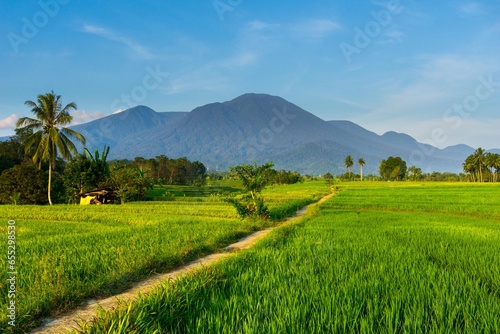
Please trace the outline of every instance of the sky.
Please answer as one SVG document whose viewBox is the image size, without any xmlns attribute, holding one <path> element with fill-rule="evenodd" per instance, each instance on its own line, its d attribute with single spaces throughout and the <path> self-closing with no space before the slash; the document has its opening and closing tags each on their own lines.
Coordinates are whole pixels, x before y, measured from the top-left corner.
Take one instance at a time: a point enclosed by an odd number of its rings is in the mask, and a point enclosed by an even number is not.
<svg viewBox="0 0 500 334">
<path fill-rule="evenodd" d="M 75 102 L 79 108 L 73 112 L 74 124 L 86 122 L 138 105 L 145 105 L 157 111 L 188 111 L 205 104 L 230 100 L 245 93 L 263 93 L 280 96 L 325 120 L 349 120 L 379 134 L 391 131 L 407 133 L 419 141 L 442 148 L 463 143 L 473 147 L 500 148 L 500 0 L 454 1 L 408 0 L 372 1 L 332 0 L 275 2 L 259 0 L 197 0 L 185 1 L 147 0 L 143 1 L 41 0 L 37 1 L 1 1 L 0 7 L 0 136 L 13 135 L 16 119 L 33 115 L 23 102 L 52 91 L 61 96 L 63 104 Z"/>
</svg>

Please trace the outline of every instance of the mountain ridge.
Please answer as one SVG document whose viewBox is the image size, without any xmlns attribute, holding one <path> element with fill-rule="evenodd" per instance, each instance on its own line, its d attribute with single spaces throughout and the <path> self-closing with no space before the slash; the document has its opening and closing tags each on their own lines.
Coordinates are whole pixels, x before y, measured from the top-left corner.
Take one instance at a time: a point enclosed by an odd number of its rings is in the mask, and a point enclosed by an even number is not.
<svg viewBox="0 0 500 334">
<path fill-rule="evenodd" d="M 228 101 L 211 103 L 195 108 L 191 111 L 157 112 L 149 107 L 141 105 L 86 123 L 70 127 L 83 134 L 87 140 L 86 148 L 100 150 L 106 145 L 111 147 L 109 159 L 132 159 L 139 156 L 149 158 L 164 154 L 172 158 L 185 157 L 203 162 L 209 169 L 227 170 L 229 166 L 245 163 L 274 161 L 276 168 L 292 170 L 310 174 L 345 173 L 344 158 L 351 154 L 356 164 L 359 157 L 366 161 L 365 173 L 377 173 L 380 161 L 390 156 L 400 156 L 406 161 L 408 166 L 415 165 L 425 172 L 440 171 L 461 172 L 463 160 L 475 150 L 464 144 L 455 145 L 441 149 L 419 142 L 407 134 L 390 131 L 379 135 L 347 120 L 324 120 L 281 97 L 265 94 L 247 93 Z"/>
</svg>

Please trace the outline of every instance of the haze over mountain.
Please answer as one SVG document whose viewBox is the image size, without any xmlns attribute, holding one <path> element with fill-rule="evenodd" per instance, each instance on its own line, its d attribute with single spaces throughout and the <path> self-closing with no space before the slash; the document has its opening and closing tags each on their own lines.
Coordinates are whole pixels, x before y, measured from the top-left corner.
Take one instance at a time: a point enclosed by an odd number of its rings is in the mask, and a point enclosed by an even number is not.
<svg viewBox="0 0 500 334">
<path fill-rule="evenodd" d="M 245 163 L 273 161 L 278 169 L 296 170 L 302 173 L 321 174 L 328 172 L 336 174 L 345 173 L 344 158 L 350 154 L 356 162 L 358 158 L 365 158 L 365 173 L 377 173 L 380 161 L 390 156 L 401 156 L 409 165 L 415 165 L 425 172 L 440 171 L 460 172 L 465 158 L 475 150 L 467 145 L 459 145 L 441 149 L 418 142 L 406 134 L 391 132 L 379 135 L 349 121 L 341 120 L 326 121 L 279 97 L 263 94 L 245 94 L 230 101 L 212 103 L 196 108 L 190 112 L 157 112 L 145 106 L 139 106 L 87 123 L 71 127 L 81 133 L 87 138 L 87 147 L 92 150 L 96 148 L 101 150 L 105 144 L 111 147 L 109 159 L 132 159 L 139 156 L 148 158 L 163 154 L 171 158 L 182 157 L 201 161 L 211 170 L 225 170 L 230 166 Z"/>
</svg>

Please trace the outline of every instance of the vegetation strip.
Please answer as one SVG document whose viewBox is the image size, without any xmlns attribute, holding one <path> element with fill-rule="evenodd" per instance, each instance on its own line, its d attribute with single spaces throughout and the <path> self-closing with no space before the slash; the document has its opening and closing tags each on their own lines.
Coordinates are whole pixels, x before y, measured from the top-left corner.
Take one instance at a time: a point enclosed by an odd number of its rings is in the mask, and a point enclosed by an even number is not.
<svg viewBox="0 0 500 334">
<path fill-rule="evenodd" d="M 39 334 L 64 333 L 70 330 L 75 329 L 79 322 L 89 322 L 100 311 L 113 309 L 121 303 L 129 302 L 134 299 L 139 295 L 143 295 L 162 284 L 165 281 L 171 281 L 176 279 L 181 276 L 207 266 L 223 258 L 230 256 L 234 252 L 247 249 L 251 247 L 277 227 L 275 226 L 254 233 L 224 248 L 226 252 L 213 254 L 197 259 L 182 267 L 169 273 L 156 275 L 142 282 L 135 284 L 133 288 L 123 293 L 98 301 L 89 301 L 86 306 L 75 310 L 65 315 L 52 319 L 47 319 L 44 326 L 32 332 Z M 286 219 L 287 222 L 304 215 L 306 211 L 306 206 L 302 209 L 298 210 L 294 216 Z M 317 203 L 321 203 L 335 194 L 332 193 L 321 198 Z"/>
</svg>

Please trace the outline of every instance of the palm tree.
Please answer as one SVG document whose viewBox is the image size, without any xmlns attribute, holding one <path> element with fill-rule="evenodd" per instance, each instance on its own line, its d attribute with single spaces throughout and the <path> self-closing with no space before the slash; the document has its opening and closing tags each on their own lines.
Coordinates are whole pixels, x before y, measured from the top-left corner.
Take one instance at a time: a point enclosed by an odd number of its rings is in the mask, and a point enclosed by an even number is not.
<svg viewBox="0 0 500 334">
<path fill-rule="evenodd" d="M 473 160 L 474 158 L 474 156 L 473 155 L 469 155 L 466 159 L 464 163 L 462 164 L 463 168 L 463 171 L 468 174 L 469 174 L 470 180 L 470 181 L 475 182 L 476 182 L 475 178 L 476 174 L 476 166 Z"/>
<path fill-rule="evenodd" d="M 359 158 L 358 160 L 358 164 L 360 168 L 360 171 L 361 181 L 363 181 L 363 168 L 366 163 L 364 159 L 363 158 Z"/>
<path fill-rule="evenodd" d="M 473 162 L 479 172 L 479 178 L 480 182 L 483 182 L 483 170 L 485 166 L 485 150 L 481 148 L 478 148 L 473 154 Z"/>
<path fill-rule="evenodd" d="M 48 200 L 50 205 L 52 205 L 51 196 L 51 180 L 52 174 L 58 154 L 67 159 L 77 152 L 75 145 L 69 138 L 74 138 L 85 145 L 85 138 L 79 133 L 63 126 L 70 124 L 73 117 L 68 113 L 72 109 L 78 108 L 74 102 L 68 104 L 62 109 L 59 95 L 55 95 L 53 91 L 44 95 L 38 95 L 37 102 L 29 100 L 25 102 L 36 118 L 23 117 L 18 120 L 16 125 L 20 133 L 32 133 L 24 139 L 25 151 L 27 154 L 32 153 L 33 163 L 37 163 L 40 170 L 42 162 L 48 162 L 49 166 L 48 189 Z"/>
<path fill-rule="evenodd" d="M 490 168 L 491 178 L 491 182 L 496 182 L 497 176 L 497 172 L 496 172 L 500 167 L 500 154 L 496 153 L 487 152 L 485 155 L 485 161 L 486 165 Z"/>
<path fill-rule="evenodd" d="M 354 164 L 352 157 L 349 155 L 345 158 L 345 162 L 344 163 L 347 168 L 348 168 L 349 172 L 349 178 L 350 178 L 352 173 L 351 169 Z"/>
</svg>

